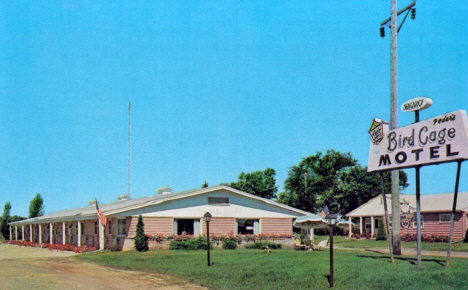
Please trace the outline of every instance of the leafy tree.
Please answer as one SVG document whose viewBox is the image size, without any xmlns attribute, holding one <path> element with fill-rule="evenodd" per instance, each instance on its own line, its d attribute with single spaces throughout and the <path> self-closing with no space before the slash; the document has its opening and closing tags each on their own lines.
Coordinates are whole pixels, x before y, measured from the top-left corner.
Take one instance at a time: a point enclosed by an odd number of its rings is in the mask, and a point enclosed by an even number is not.
<svg viewBox="0 0 468 290">
<path fill-rule="evenodd" d="M 9 238 L 9 228 L 8 223 L 11 222 L 10 212 L 11 210 L 11 204 L 10 202 L 6 202 L 5 204 L 3 213 L 0 219 L 0 230 L 4 238 L 8 240 Z"/>
<path fill-rule="evenodd" d="M 332 150 L 328 150 L 326 154 L 319 152 L 314 155 L 305 158 L 296 166 L 292 166 L 288 172 L 288 176 L 285 182 L 285 193 L 281 195 L 279 200 L 282 202 L 288 202 L 287 204 L 309 212 L 318 212 L 326 204 L 331 212 L 336 212 L 338 205 L 336 201 L 330 199 L 338 189 L 339 185 L 339 175 L 343 170 L 352 166 L 356 165 L 357 161 L 353 159 L 350 153 L 342 153 Z"/>
<path fill-rule="evenodd" d="M 247 173 L 241 172 L 238 178 L 238 182 L 230 182 L 229 186 L 236 189 L 255 195 L 260 197 L 269 199 L 276 198 L 276 194 L 278 189 L 275 178 L 276 173 L 274 169 L 270 168 L 267 168 L 263 171 L 256 171 L 251 173 Z"/>
<path fill-rule="evenodd" d="M 208 181 L 205 181 L 202 186 L 201 188 L 207 188 L 209 186 L 207 182 Z"/>
<path fill-rule="evenodd" d="M 381 194 L 381 182 L 379 173 L 367 173 L 367 168 L 360 166 L 350 153 L 343 153 L 333 150 L 328 150 L 325 155 L 320 152 L 316 154 L 305 158 L 296 166 L 292 166 L 288 172 L 288 176 L 285 182 L 285 191 L 280 194 L 278 201 L 285 204 L 310 212 L 319 212 L 326 204 L 331 212 L 338 213 L 343 215 L 363 204 L 373 197 Z M 390 173 L 388 172 L 383 174 L 386 192 L 390 192 Z M 408 186 L 406 174 L 400 170 L 400 187 L 404 188 Z"/>
<path fill-rule="evenodd" d="M 40 216 L 44 215 L 44 210 L 43 199 L 39 192 L 37 195 L 31 200 L 29 208 L 29 218 L 39 217 Z"/>
<path fill-rule="evenodd" d="M 144 225 L 142 215 L 140 214 L 138 218 L 138 220 L 136 228 L 136 235 L 134 241 L 135 249 L 140 252 L 148 251 L 149 247 L 148 246 L 148 237 L 145 235 L 144 230 Z"/>
<path fill-rule="evenodd" d="M 355 209 L 377 195 L 381 195 L 382 189 L 381 185 L 382 183 L 379 173 L 367 173 L 367 167 L 361 167 L 360 165 L 356 165 L 341 173 L 340 178 L 341 185 L 334 198 L 336 199 L 340 206 L 340 213 L 345 214 Z M 385 194 L 391 194 L 391 176 L 390 172 L 384 172 L 383 175 Z M 399 171 L 400 190 L 408 186 L 406 173 L 402 171 Z"/>
</svg>

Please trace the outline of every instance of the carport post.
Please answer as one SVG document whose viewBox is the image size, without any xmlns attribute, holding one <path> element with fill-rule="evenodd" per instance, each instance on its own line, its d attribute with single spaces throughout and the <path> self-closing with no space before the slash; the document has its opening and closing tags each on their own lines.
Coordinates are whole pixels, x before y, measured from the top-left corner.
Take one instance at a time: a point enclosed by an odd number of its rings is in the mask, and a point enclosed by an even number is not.
<svg viewBox="0 0 468 290">
<path fill-rule="evenodd" d="M 17 226 L 15 226 L 15 240 L 18 240 L 18 237 Z"/>
<path fill-rule="evenodd" d="M 12 228 L 10 224 L 9 228 L 10 236 L 9 234 L 9 239 L 12 240 Z"/>
<path fill-rule="evenodd" d="M 38 224 L 39 239 L 39 243 L 42 244 L 42 224 Z"/>
<path fill-rule="evenodd" d="M 100 221 L 102 220 L 98 219 L 99 225 L 99 250 L 103 251 L 105 248 L 104 244 L 105 240 L 105 235 L 104 237 L 105 231 L 105 225 Z"/>
<path fill-rule="evenodd" d="M 359 219 L 360 236 L 362 236 L 363 232 L 363 220 L 361 215 L 359 218 Z"/>
<path fill-rule="evenodd" d="M 82 233 L 81 222 L 79 221 L 77 221 L 77 225 L 78 231 L 77 236 L 78 234 L 77 241 L 78 239 L 77 245 L 80 246 L 81 246 L 81 237 Z"/>
<path fill-rule="evenodd" d="M 66 226 L 65 222 L 62 222 L 62 243 L 65 244 L 66 244 Z"/>
<path fill-rule="evenodd" d="M 349 233 L 349 238 L 351 238 L 352 234 L 352 221 L 351 217 L 348 217 L 349 225 L 349 229 L 348 227 Z"/>
<path fill-rule="evenodd" d="M 53 244 L 53 223 L 50 223 L 50 233 L 49 231 L 50 239 L 50 244 Z"/>
<path fill-rule="evenodd" d="M 30 224 L 30 242 L 33 242 L 33 231 L 32 224 Z"/>
<path fill-rule="evenodd" d="M 22 238 L 23 242 L 25 238 L 25 232 L 24 225 L 22 225 Z"/>
</svg>

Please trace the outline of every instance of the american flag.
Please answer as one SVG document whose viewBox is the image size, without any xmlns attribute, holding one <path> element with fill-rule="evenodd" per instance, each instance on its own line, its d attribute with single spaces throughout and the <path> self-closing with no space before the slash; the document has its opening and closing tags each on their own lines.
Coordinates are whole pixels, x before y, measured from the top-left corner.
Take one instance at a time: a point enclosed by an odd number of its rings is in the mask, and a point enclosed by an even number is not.
<svg viewBox="0 0 468 290">
<path fill-rule="evenodd" d="M 103 225 L 107 225 L 108 220 L 106 216 L 99 210 L 99 208 L 98 203 L 96 198 L 95 204 L 96 202 L 96 209 L 99 219 Z"/>
<path fill-rule="evenodd" d="M 322 210 L 319 215 L 323 218 L 327 218 L 326 217 L 329 213 L 328 207 L 326 205 Z"/>
</svg>

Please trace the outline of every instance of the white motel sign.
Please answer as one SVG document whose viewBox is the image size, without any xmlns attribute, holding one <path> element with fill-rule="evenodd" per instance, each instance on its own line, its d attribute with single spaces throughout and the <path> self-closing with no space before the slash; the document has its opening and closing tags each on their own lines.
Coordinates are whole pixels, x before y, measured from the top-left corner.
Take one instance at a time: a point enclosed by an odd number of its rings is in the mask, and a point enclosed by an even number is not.
<svg viewBox="0 0 468 290">
<path fill-rule="evenodd" d="M 368 165 L 368 171 L 371 172 L 420 166 L 430 164 L 435 164 L 468 159 L 468 122 L 466 110 L 459 110 L 435 117 L 413 124 L 390 131 L 388 129 L 388 124 L 381 123 L 381 128 L 376 128 L 376 123 L 372 124 L 371 131 L 383 134 L 371 142 Z"/>
</svg>

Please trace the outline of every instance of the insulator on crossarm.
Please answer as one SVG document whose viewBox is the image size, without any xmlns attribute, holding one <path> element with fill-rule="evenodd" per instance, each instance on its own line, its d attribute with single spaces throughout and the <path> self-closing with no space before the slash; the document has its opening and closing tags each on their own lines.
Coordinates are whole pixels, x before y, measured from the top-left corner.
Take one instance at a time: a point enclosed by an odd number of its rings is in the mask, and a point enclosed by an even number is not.
<svg viewBox="0 0 468 290">
<path fill-rule="evenodd" d="M 413 21 L 416 17 L 416 8 L 414 7 L 412 8 L 411 9 L 411 17 Z"/>
<path fill-rule="evenodd" d="M 380 27 L 380 35 L 383 39 L 385 36 L 385 29 L 382 25 L 382 27 Z"/>
</svg>

